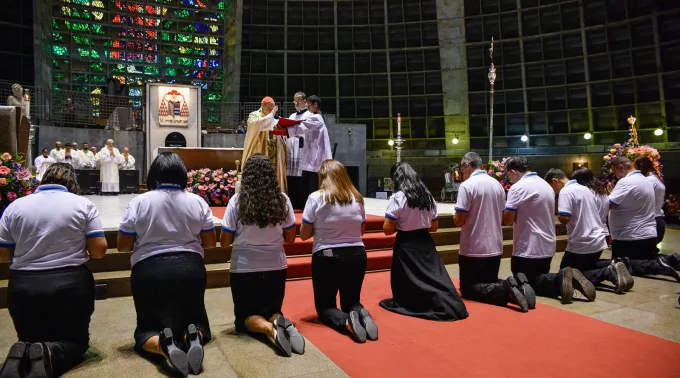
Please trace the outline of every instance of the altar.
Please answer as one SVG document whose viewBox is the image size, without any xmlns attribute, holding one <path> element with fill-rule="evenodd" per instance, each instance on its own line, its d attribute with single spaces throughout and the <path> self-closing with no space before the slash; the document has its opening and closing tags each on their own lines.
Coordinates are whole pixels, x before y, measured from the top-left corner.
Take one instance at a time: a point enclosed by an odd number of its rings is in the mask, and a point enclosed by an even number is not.
<svg viewBox="0 0 680 378">
<path fill-rule="evenodd" d="M 211 148 L 189 147 L 158 147 L 153 152 L 153 159 L 161 152 L 174 152 L 182 159 L 185 165 L 188 170 L 194 170 L 206 168 L 213 169 L 223 168 L 225 170 L 232 170 L 236 169 L 236 161 L 240 161 L 243 154 L 243 148 Z"/>
</svg>

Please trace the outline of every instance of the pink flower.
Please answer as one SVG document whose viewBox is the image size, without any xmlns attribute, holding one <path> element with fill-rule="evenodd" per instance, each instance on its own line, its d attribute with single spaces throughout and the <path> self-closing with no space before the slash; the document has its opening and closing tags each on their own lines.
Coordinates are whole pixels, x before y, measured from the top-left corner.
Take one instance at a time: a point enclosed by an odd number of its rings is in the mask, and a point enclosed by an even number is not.
<svg viewBox="0 0 680 378">
<path fill-rule="evenodd" d="M 7 197 L 9 201 L 13 201 L 17 198 L 17 194 L 14 192 L 8 192 L 7 195 Z"/>
<path fill-rule="evenodd" d="M 610 161 L 611 160 L 611 156 L 607 155 L 606 155 L 602 158 L 606 161 Z"/>
<path fill-rule="evenodd" d="M 2 159 L 2 160 L 6 161 L 12 159 L 12 155 L 6 152 L 4 153 L 3 153 L 1 157 Z"/>
<path fill-rule="evenodd" d="M 203 190 L 202 189 L 199 193 L 200 196 L 204 197 L 206 194 L 207 193 Z"/>
<path fill-rule="evenodd" d="M 222 189 L 224 189 L 224 185 L 221 184 L 219 188 Z"/>
<path fill-rule="evenodd" d="M 500 172 L 496 172 L 496 176 L 499 177 L 503 176 L 502 175 L 502 173 Z"/>
<path fill-rule="evenodd" d="M 610 153 L 613 154 L 614 154 L 618 151 L 615 149 L 610 149 Z"/>
<path fill-rule="evenodd" d="M 223 201 L 227 202 L 229 199 L 226 195 L 223 195 L 222 198 Z"/>
<path fill-rule="evenodd" d="M 5 178 L 0 178 L 0 186 L 4 186 L 7 185 L 7 179 Z"/>
<path fill-rule="evenodd" d="M 234 179 L 233 177 L 229 177 L 228 179 L 227 177 L 227 183 L 231 183 L 235 180 Z"/>
<path fill-rule="evenodd" d="M 621 147 L 621 144 L 617 143 L 618 144 L 614 144 L 612 147 L 617 149 Z"/>
<path fill-rule="evenodd" d="M 200 178 L 199 181 L 201 182 L 205 182 L 205 179 L 204 178 Z"/>
<path fill-rule="evenodd" d="M 11 172 L 9 168 L 4 166 L 0 166 L 0 175 L 6 175 L 10 173 Z"/>
</svg>

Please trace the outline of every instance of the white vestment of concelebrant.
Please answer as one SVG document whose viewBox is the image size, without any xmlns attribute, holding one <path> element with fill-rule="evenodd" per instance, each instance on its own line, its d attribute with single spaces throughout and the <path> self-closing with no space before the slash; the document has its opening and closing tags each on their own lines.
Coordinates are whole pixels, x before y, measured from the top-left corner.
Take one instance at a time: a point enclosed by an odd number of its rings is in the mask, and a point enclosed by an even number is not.
<svg viewBox="0 0 680 378">
<path fill-rule="evenodd" d="M 333 158 L 327 129 L 323 118 L 321 114 L 309 112 L 309 118 L 300 124 L 290 128 L 294 132 L 292 134 L 296 136 L 301 136 L 305 137 L 304 146 L 301 151 L 300 162 L 300 167 L 302 171 L 314 172 L 318 172 L 323 161 Z"/>
<path fill-rule="evenodd" d="M 110 150 L 105 145 L 97 155 L 97 160 L 99 161 L 100 165 L 101 192 L 111 192 L 115 193 L 119 192 L 119 166 L 121 154 L 117 148 Z"/>
<path fill-rule="evenodd" d="M 120 160 L 120 169 L 125 170 L 134 170 L 135 168 L 135 161 L 134 157 L 130 154 L 129 153 L 126 161 L 125 155 L 121 155 Z"/>
<path fill-rule="evenodd" d="M 85 169 L 92 169 L 96 168 L 95 159 L 95 155 L 90 150 L 86 151 L 82 150 L 80 152 L 80 168 Z"/>
<path fill-rule="evenodd" d="M 51 164 L 57 163 L 50 155 L 46 158 L 42 155 L 35 158 L 34 164 L 36 168 L 36 178 L 39 182 Z"/>
</svg>

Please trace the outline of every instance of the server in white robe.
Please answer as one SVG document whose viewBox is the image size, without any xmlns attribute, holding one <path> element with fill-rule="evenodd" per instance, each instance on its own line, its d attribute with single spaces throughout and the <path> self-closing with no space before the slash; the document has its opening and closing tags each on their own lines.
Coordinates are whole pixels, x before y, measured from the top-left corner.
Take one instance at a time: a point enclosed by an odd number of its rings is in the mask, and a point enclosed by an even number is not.
<svg viewBox="0 0 680 378">
<path fill-rule="evenodd" d="M 47 170 L 48 167 L 56 162 L 49 154 L 48 148 L 47 150 L 46 148 L 42 150 L 42 154 L 37 157 L 34 161 L 34 165 L 36 169 L 36 178 L 39 182 Z"/>
<path fill-rule="evenodd" d="M 306 198 L 303 197 L 302 188 L 302 171 L 300 163 L 301 152 L 304 147 L 304 137 L 291 135 L 287 139 L 287 159 L 286 170 L 288 194 L 294 209 L 304 209 Z M 311 115 L 308 111 L 306 105 L 306 94 L 303 92 L 297 92 L 294 96 L 294 103 L 296 111 L 290 115 L 289 119 L 296 120 L 306 120 Z"/>
<path fill-rule="evenodd" d="M 82 151 L 81 149 L 80 154 L 80 169 L 95 169 L 96 167 L 95 159 L 96 159 L 94 152 L 90 150 L 88 143 L 83 143 Z"/>
<path fill-rule="evenodd" d="M 100 165 L 100 172 L 101 188 L 100 192 L 103 194 L 119 194 L 119 166 L 121 154 L 118 149 L 114 147 L 114 141 L 110 138 L 105 145 L 97 155 L 97 160 Z"/>
<path fill-rule="evenodd" d="M 54 162 L 58 161 L 58 157 L 62 154 L 63 154 L 62 144 L 60 141 L 56 141 L 55 146 L 55 148 L 51 150 L 49 155 L 56 161 Z"/>
<path fill-rule="evenodd" d="M 332 155 L 328 133 L 321 111 L 322 100 L 317 96 L 313 95 L 307 98 L 307 106 L 309 118 L 297 125 L 290 127 L 288 131 L 290 136 L 304 137 L 304 146 L 301 150 L 300 159 L 300 168 L 302 172 L 302 197 L 305 202 L 310 194 L 318 190 L 318 171 L 323 161 L 332 159 Z"/>
<path fill-rule="evenodd" d="M 67 143 L 64 148 L 63 153 L 59 154 L 57 162 L 64 163 L 71 165 L 74 169 L 78 169 L 80 166 L 80 154 L 76 151 L 73 150 L 71 144 Z"/>
<path fill-rule="evenodd" d="M 122 170 L 135 170 L 135 158 L 130 154 L 129 153 L 129 148 L 125 147 L 122 155 L 121 155 L 119 167 Z"/>
</svg>

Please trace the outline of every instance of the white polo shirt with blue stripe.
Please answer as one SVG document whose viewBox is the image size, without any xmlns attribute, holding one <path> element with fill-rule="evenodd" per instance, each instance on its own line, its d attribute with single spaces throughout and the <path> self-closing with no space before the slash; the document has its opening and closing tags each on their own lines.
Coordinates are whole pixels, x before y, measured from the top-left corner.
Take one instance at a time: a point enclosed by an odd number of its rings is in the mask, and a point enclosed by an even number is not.
<svg viewBox="0 0 680 378">
<path fill-rule="evenodd" d="M 628 174 L 617 182 L 614 189 L 609 197 L 609 202 L 616 207 L 610 210 L 609 219 L 610 231 L 614 240 L 620 240 L 624 241 L 650 239 L 657 237 L 656 231 L 655 212 L 655 193 L 653 183 L 639 171 L 633 171 Z"/>
<path fill-rule="evenodd" d="M 500 256 L 503 251 L 502 216 L 505 205 L 505 192 L 499 181 L 489 176 L 485 170 L 476 170 L 460 186 L 455 209 L 456 213 L 466 213 L 465 223 L 461 229 L 460 255 L 478 258 Z"/>
<path fill-rule="evenodd" d="M 5 210 L 0 221 L 0 247 L 14 248 L 13 261 L 9 269 L 16 270 L 36 271 L 83 265 L 90 258 L 86 248 L 86 239 L 93 237 L 104 237 L 104 232 L 97 208 L 91 201 L 70 192 L 62 185 L 47 184 L 39 186 L 35 193 L 15 200 Z"/>
<path fill-rule="evenodd" d="M 399 191 L 391 196 L 386 210 L 385 217 L 396 222 L 396 229 L 400 231 L 410 231 L 422 229 L 428 229 L 432 226 L 432 222 L 437 221 L 437 208 L 436 204 L 431 210 L 421 210 L 417 208 L 409 208 L 406 197 L 403 192 Z"/>
<path fill-rule="evenodd" d="M 600 208 L 595 194 L 588 187 L 578 184 L 575 180 L 571 180 L 562 188 L 559 194 L 558 205 L 558 215 L 563 216 L 571 217 L 567 226 L 568 242 L 566 251 L 577 254 L 587 254 L 600 252 L 607 248 L 605 236 L 607 235 L 606 226 L 602 223 L 599 212 Z"/>
<path fill-rule="evenodd" d="M 310 194 L 307 200 L 303 213 L 302 222 L 308 224 L 313 224 L 314 238 L 313 252 L 330 248 L 353 247 L 364 247 L 361 231 L 361 225 L 366 222 L 366 217 L 364 205 L 353 200 L 351 204 L 345 205 L 336 204 L 332 205 L 326 202 L 323 195 L 323 190 L 319 190 Z"/>
<path fill-rule="evenodd" d="M 184 252 L 191 252 L 205 255 L 201 244 L 200 233 L 205 232 L 213 232 L 215 228 L 212 212 L 206 202 L 200 197 L 192 193 L 185 192 L 179 185 L 163 184 L 155 189 L 136 197 L 128 204 L 120 224 L 119 233 L 136 237 L 131 259 L 131 265 L 147 258 L 165 253 Z"/>
<path fill-rule="evenodd" d="M 555 208 L 555 193 L 549 184 L 534 172 L 528 172 L 518 182 L 514 184 L 508 192 L 505 210 L 517 212 L 513 228 L 513 256 L 528 258 L 545 258 L 552 257 L 556 251 Z"/>
<path fill-rule="evenodd" d="M 296 227 L 296 220 L 293 207 L 287 195 L 283 194 L 286 199 L 288 209 L 287 220 L 282 224 L 261 228 L 256 225 L 243 225 L 238 218 L 238 210 L 239 194 L 235 194 L 229 201 L 222 223 L 222 232 L 228 232 L 234 234 L 233 240 L 230 273 L 242 273 L 281 270 L 287 268 L 287 261 L 285 253 L 283 231 Z"/>
</svg>

